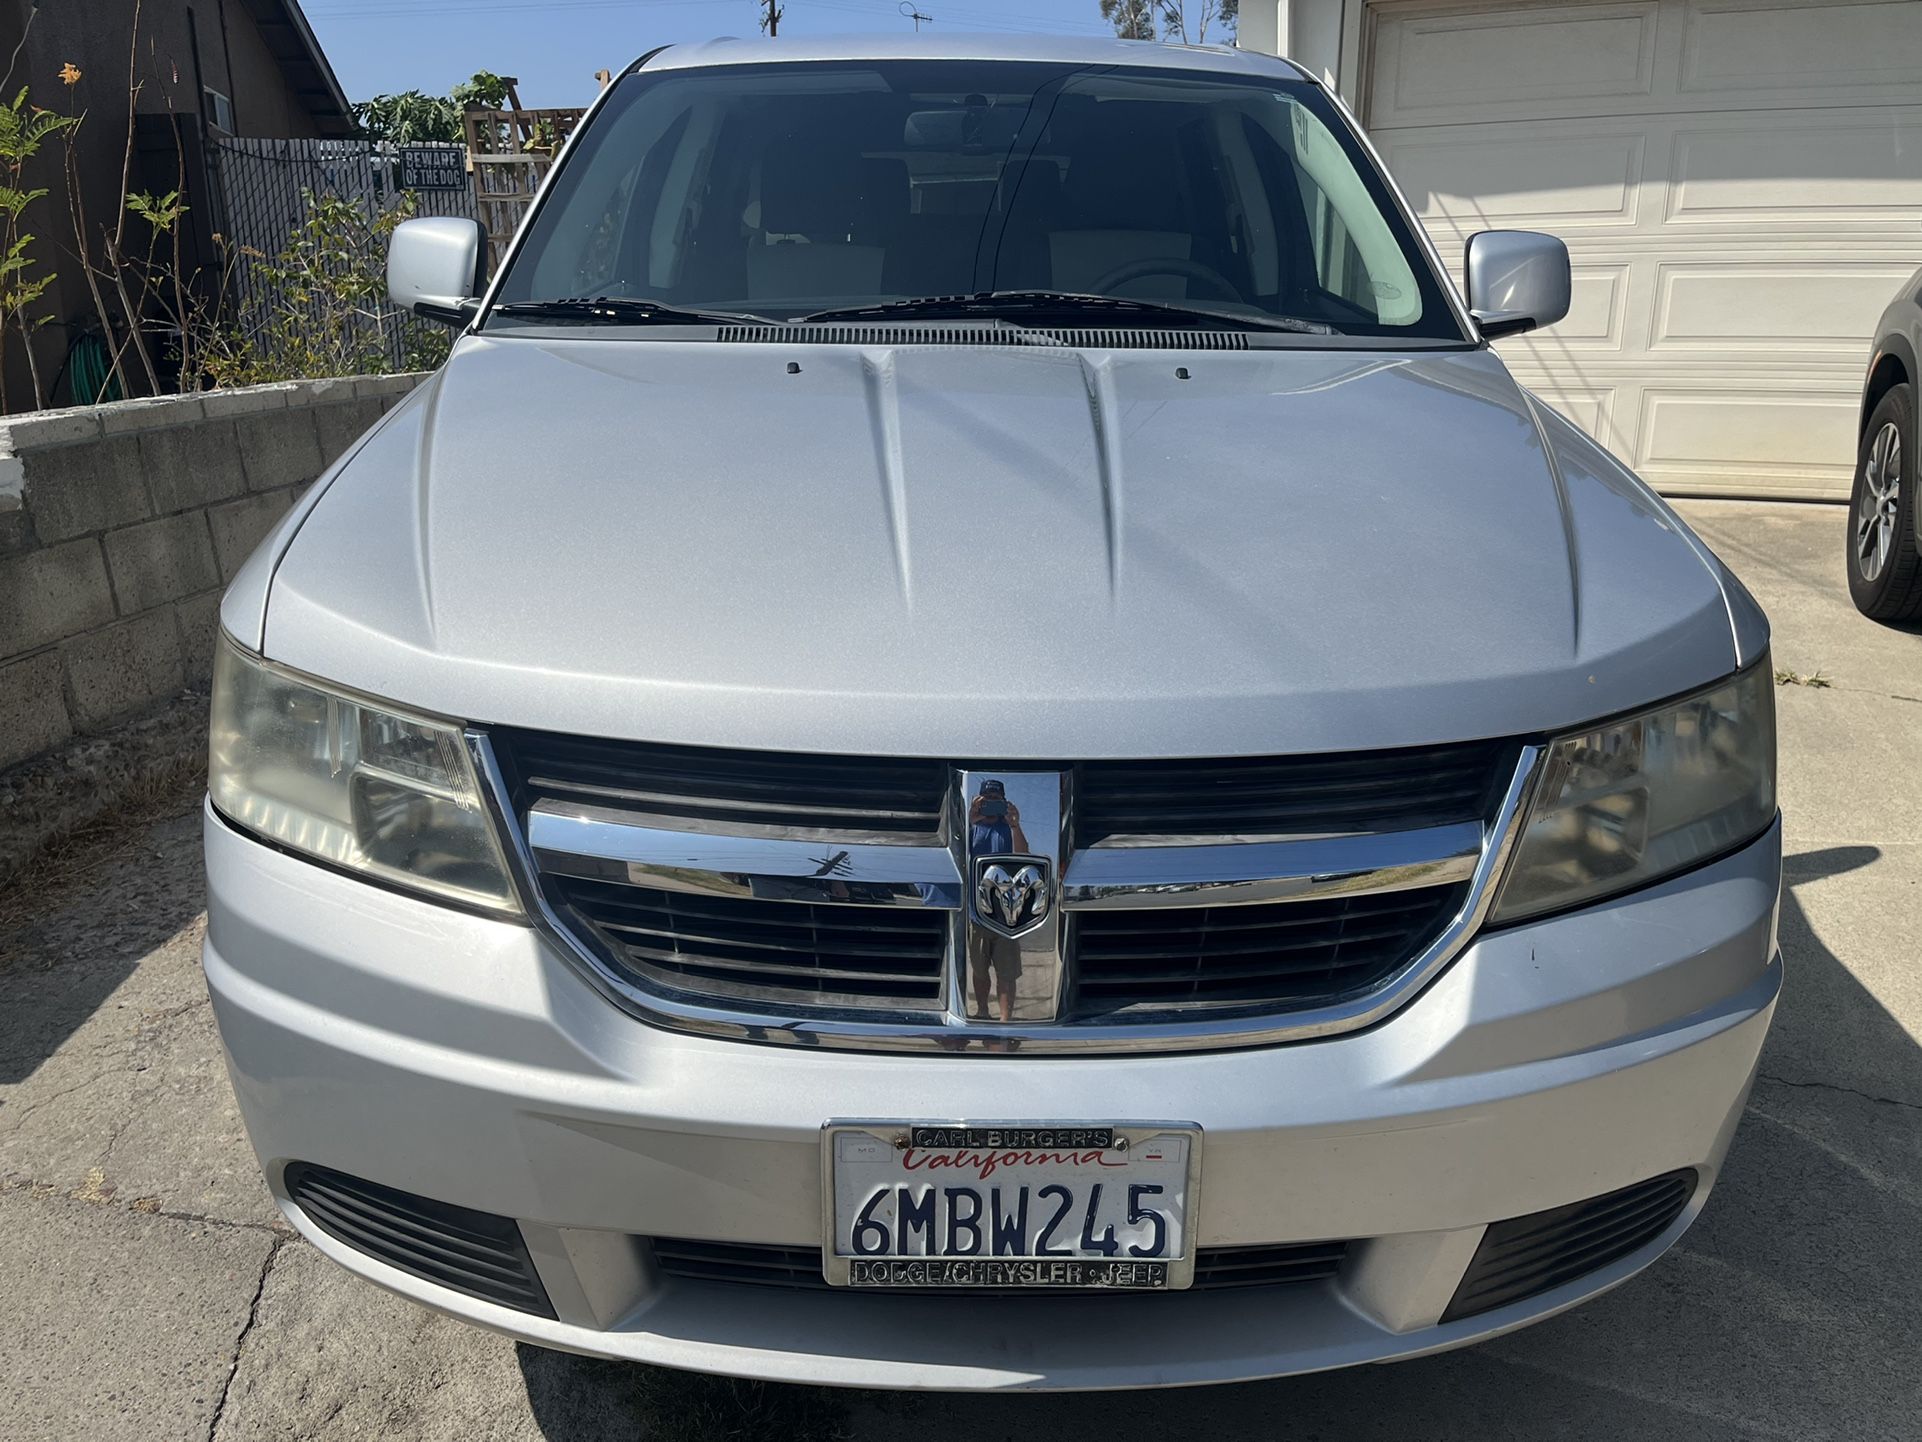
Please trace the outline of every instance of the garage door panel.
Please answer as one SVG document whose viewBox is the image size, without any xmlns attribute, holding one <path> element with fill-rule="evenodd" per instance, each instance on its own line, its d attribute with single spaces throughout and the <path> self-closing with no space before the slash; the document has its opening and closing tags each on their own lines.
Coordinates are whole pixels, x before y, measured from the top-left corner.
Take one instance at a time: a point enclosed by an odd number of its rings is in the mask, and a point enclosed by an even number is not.
<svg viewBox="0 0 1922 1442">
<path fill-rule="evenodd" d="M 1648 95 L 1652 88 L 1659 6 L 1652 0 L 1643 3 L 1602 5 L 1562 4 L 1511 7 L 1495 11 L 1415 15 L 1393 32 L 1393 52 L 1382 57 L 1392 80 L 1383 90 L 1379 120 L 1390 125 L 1448 118 L 1465 105 L 1479 108 L 1568 96 L 1621 98 Z"/>
<path fill-rule="evenodd" d="M 1864 352 L 1870 333 L 1893 292 L 1915 267 L 1900 263 L 1812 260 L 1795 263 L 1662 262 L 1657 267 L 1655 312 L 1650 329 L 1650 350 L 1660 352 L 1828 352 L 1854 359 Z"/>
<path fill-rule="evenodd" d="M 1436 0 L 1382 0 L 1369 8 L 1374 24 L 1367 117 L 1374 128 L 1571 117 L 1702 113 L 1913 101 L 1922 75 L 1922 0 L 1644 0 L 1611 6 L 1587 0 L 1540 0 L 1517 4 L 1440 3 Z"/>
<path fill-rule="evenodd" d="M 1412 203 L 1437 232 L 1460 240 L 1476 230 L 1529 222 L 1546 229 L 1634 226 L 1646 151 L 1645 137 L 1637 132 L 1599 136 L 1575 131 L 1545 135 L 1452 128 L 1413 139 L 1389 139 L 1383 156 Z"/>
<path fill-rule="evenodd" d="M 1845 496 L 1853 467 L 1859 391 L 1875 318 L 1922 257 L 1922 0 L 1655 0 L 1656 20 L 1635 33 L 1655 38 L 1652 68 L 1638 52 L 1632 86 L 1621 34 L 1600 54 L 1563 53 L 1556 46 L 1588 25 L 1625 23 L 1629 11 L 1584 0 L 1509 5 L 1385 0 L 1374 8 L 1371 84 L 1390 87 L 1388 104 L 1367 109 L 1377 142 L 1454 266 L 1467 234 L 1493 225 L 1548 230 L 1570 243 L 1575 303 L 1561 326 L 1499 344 L 1517 377 L 1660 486 L 1683 492 Z M 1478 28 L 1505 36 L 1508 61 L 1532 70 L 1527 87 L 1570 81 L 1566 94 L 1539 99 L 1505 75 L 1489 75 L 1480 93 L 1459 74 Z M 1452 70 L 1436 79 L 1404 73 L 1425 54 L 1452 55 Z M 1604 78 L 1624 93 L 1590 94 Z"/>
<path fill-rule="evenodd" d="M 1922 85 L 1922 0 L 1712 0 L 1694 0 L 1686 10 L 1680 85 L 1681 92 L 1741 93 L 1847 89 L 1858 93 L 1880 87 L 1898 91 Z"/>
<path fill-rule="evenodd" d="M 1853 390 L 1791 392 L 1777 386 L 1760 385 L 1747 389 L 1649 385 L 1643 388 L 1634 464 L 1671 475 L 1731 473 L 1776 479 L 1829 478 L 1845 473 L 1854 455 L 1858 397 Z"/>
<path fill-rule="evenodd" d="M 1627 262 L 1577 264 L 1572 267 L 1571 307 L 1568 316 L 1557 325 L 1539 333 L 1539 344 L 1585 351 L 1619 352 L 1624 348 L 1630 273 Z"/>
<path fill-rule="evenodd" d="M 1922 108 L 1873 108 L 1812 110 L 1758 125 L 1745 118 L 1744 122 L 1681 130 L 1675 136 L 1664 215 L 1670 224 L 1778 222 L 1805 225 L 1818 221 L 1885 221 L 1914 227 L 1922 213 Z"/>
</svg>

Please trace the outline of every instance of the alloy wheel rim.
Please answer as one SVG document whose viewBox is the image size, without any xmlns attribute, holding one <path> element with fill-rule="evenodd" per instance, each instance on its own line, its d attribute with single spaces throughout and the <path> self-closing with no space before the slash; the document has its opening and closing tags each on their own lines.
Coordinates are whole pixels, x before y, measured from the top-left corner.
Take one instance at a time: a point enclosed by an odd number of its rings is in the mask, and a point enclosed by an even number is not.
<svg viewBox="0 0 1922 1442">
<path fill-rule="evenodd" d="M 1864 491 L 1856 519 L 1856 562 L 1864 579 L 1873 582 L 1883 573 L 1894 545 L 1898 514 L 1902 458 L 1902 440 L 1899 426 L 1892 419 L 1881 428 L 1870 448 L 1864 467 Z"/>
</svg>

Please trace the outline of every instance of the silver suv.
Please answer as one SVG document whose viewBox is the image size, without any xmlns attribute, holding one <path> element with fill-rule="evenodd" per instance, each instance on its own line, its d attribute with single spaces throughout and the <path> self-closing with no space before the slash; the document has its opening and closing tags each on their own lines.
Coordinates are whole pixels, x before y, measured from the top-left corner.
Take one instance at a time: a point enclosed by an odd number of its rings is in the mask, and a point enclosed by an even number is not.
<svg viewBox="0 0 1922 1442">
<path fill-rule="evenodd" d="M 1544 235 L 1475 236 L 1464 303 L 1354 123 L 1317 82 L 1275 58 L 1130 43 L 966 40 L 718 43 L 648 55 L 605 90 L 490 283 L 473 224 L 416 220 L 394 237 L 393 295 L 461 327 L 450 361 L 343 459 L 250 562 L 224 600 L 205 838 L 211 897 L 205 967 L 247 1127 L 285 1216 L 341 1265 L 420 1302 L 539 1345 L 757 1377 L 878 1386 L 1089 1389 L 1262 1377 L 1430 1352 L 1534 1322 L 1619 1283 L 1668 1248 L 1705 1205 L 1740 1113 L 1782 980 L 1774 922 L 1781 868 L 1767 623 L 1751 597 L 1643 482 L 1515 384 L 1487 338 L 1556 320 L 1568 307 L 1567 252 Z"/>
</svg>

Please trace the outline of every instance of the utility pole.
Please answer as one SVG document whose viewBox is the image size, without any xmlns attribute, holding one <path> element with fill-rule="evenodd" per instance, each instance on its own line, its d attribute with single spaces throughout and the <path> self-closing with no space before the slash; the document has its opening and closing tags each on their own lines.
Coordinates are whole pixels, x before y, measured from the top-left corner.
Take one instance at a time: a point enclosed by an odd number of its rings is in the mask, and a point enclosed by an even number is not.
<svg viewBox="0 0 1922 1442">
<path fill-rule="evenodd" d="M 923 22 L 932 23 L 934 17 L 921 13 L 912 0 L 902 0 L 898 8 L 901 15 L 914 21 L 914 27 L 917 34 Z"/>
<path fill-rule="evenodd" d="M 778 25 L 784 12 L 776 0 L 762 0 L 763 10 L 760 27 L 772 38 L 778 36 Z"/>
</svg>

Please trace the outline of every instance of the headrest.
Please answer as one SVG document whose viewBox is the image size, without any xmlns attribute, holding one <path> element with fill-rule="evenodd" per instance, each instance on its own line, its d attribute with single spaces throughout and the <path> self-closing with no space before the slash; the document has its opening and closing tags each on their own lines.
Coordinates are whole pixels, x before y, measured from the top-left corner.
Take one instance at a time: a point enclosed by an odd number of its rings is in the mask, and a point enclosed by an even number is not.
<svg viewBox="0 0 1922 1442">
<path fill-rule="evenodd" d="M 1115 229 L 1172 231 L 1185 230 L 1180 197 L 1180 156 L 1166 118 L 1168 109 L 1144 103 L 1110 102 L 1074 113 L 1069 125 L 1055 127 L 1057 148 L 1070 161 L 1063 187 L 1062 221 L 1066 229 Z"/>
<path fill-rule="evenodd" d="M 823 138 L 791 133 L 776 138 L 764 152 L 761 175 L 760 224 L 764 231 L 780 234 L 800 234 L 815 240 L 845 240 L 856 223 L 863 180 L 863 161 L 855 148 L 832 137 Z"/>
</svg>

